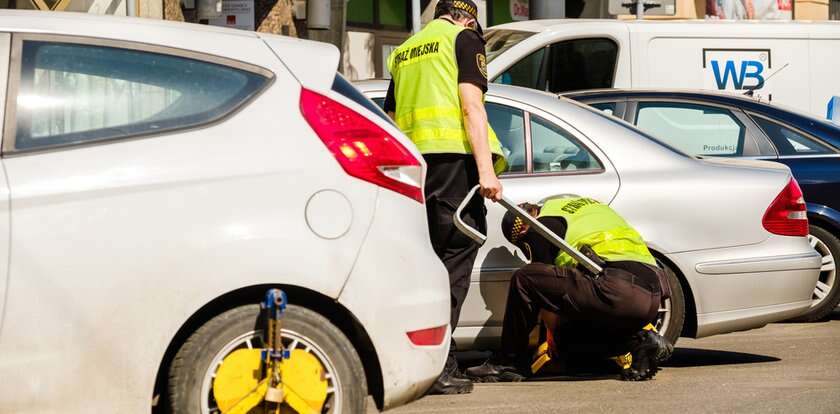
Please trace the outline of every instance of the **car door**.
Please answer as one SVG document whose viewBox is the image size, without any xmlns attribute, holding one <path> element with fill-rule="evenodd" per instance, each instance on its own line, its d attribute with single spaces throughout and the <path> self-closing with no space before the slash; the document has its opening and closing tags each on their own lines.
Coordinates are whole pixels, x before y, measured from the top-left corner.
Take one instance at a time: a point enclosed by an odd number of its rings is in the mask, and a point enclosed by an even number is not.
<svg viewBox="0 0 840 414">
<path fill-rule="evenodd" d="M 0 168 L 0 342 L 2 342 L 3 332 L 4 307 L 7 294 L 8 283 L 9 246 L 10 240 L 10 203 L 8 182 L 6 177 L 5 168 Z M 0 125 L 2 125 L 2 121 L 5 111 L 6 95 L 6 91 L 9 63 L 11 34 L 7 33 L 0 33 Z M 3 140 L 8 139 L 4 135 Z"/>
<path fill-rule="evenodd" d="M 546 111 L 514 101 L 491 95 L 487 99 L 487 111 L 489 121 L 500 140 L 509 161 L 510 168 L 502 177 L 503 190 L 506 197 L 517 203 L 528 202 L 539 202 L 551 197 L 566 194 L 585 195 L 609 203 L 618 191 L 619 183 L 618 173 L 593 141 L 581 134 L 570 125 Z M 488 239 L 479 251 L 474 266 L 469 293 L 462 309 L 459 325 L 455 335 L 461 345 L 466 345 L 475 339 L 483 346 L 492 346 L 500 333 L 509 282 L 512 272 L 526 263 L 522 253 L 502 237 L 500 224 L 505 211 L 499 204 L 487 202 Z"/>
<path fill-rule="evenodd" d="M 708 102 L 701 102 L 688 99 L 644 98 L 630 101 L 624 118 L 637 127 L 663 142 L 690 155 L 699 156 L 734 157 L 756 157 L 762 155 L 762 150 L 754 136 L 754 131 L 750 127 L 752 121 L 739 109 Z"/>
</svg>

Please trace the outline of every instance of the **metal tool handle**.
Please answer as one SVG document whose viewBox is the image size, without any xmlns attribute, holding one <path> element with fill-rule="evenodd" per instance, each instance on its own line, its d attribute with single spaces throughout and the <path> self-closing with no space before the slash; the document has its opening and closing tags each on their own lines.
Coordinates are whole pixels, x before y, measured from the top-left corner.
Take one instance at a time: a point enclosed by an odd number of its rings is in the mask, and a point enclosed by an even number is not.
<svg viewBox="0 0 840 414">
<path fill-rule="evenodd" d="M 594 275 L 600 275 L 603 270 L 599 265 L 569 244 L 565 240 L 554 233 L 544 225 L 510 200 L 503 196 L 499 202 L 504 208 L 520 218 L 538 233 L 544 237 L 551 243 L 569 255 L 582 265 Z M 454 218 L 455 225 L 461 231 L 481 245 L 486 241 L 486 236 L 468 225 L 461 219 L 461 213 L 480 186 L 477 185 L 472 188 L 456 211 Z"/>
<path fill-rule="evenodd" d="M 456 210 L 453 219 L 455 226 L 463 233 L 472 239 L 481 246 L 485 243 L 487 236 L 483 234 L 463 221 L 461 217 L 463 211 L 470 202 L 476 192 L 480 187 L 478 184 L 469 191 L 464 199 Z"/>
</svg>

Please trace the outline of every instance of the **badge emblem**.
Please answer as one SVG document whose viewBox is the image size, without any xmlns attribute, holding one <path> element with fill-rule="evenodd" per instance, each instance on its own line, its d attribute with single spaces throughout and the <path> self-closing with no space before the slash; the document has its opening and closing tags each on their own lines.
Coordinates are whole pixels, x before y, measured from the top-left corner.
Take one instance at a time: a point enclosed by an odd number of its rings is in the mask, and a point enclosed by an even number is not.
<svg viewBox="0 0 840 414">
<path fill-rule="evenodd" d="M 487 73 L 486 58 L 484 54 L 476 54 L 476 59 L 478 68 L 481 73 L 485 78 L 487 77 Z"/>
</svg>

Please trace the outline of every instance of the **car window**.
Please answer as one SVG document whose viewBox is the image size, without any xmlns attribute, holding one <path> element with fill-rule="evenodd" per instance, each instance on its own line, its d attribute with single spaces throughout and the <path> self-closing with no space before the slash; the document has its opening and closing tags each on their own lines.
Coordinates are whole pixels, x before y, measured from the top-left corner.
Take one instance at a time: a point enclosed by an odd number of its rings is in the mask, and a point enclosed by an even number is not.
<svg viewBox="0 0 840 414">
<path fill-rule="evenodd" d="M 372 98 L 372 100 L 380 109 L 384 110 L 384 104 L 385 98 L 383 97 L 379 98 Z"/>
<path fill-rule="evenodd" d="M 614 115 L 616 107 L 616 103 L 614 102 L 603 102 L 599 103 L 589 104 L 594 108 L 599 110 L 609 115 Z"/>
<path fill-rule="evenodd" d="M 743 150 L 746 128 L 729 110 L 710 106 L 687 103 L 657 102 L 640 102 L 638 108 L 636 116 L 636 126 L 661 140 L 690 155 L 713 156 L 743 156 Z"/>
<path fill-rule="evenodd" d="M 485 104 L 488 120 L 499 140 L 506 157 L 508 165 L 507 172 L 526 172 L 526 158 L 525 139 L 524 116 L 523 111 L 508 106 L 492 103 Z"/>
<path fill-rule="evenodd" d="M 547 172 L 599 170 L 603 167 L 596 158 L 573 136 L 556 125 L 538 116 L 532 114 L 530 124 L 533 155 L 533 169 L 534 173 Z"/>
<path fill-rule="evenodd" d="M 555 93 L 577 90 L 605 88 L 612 88 L 616 67 L 616 61 L 618 54 L 618 45 L 610 39 L 600 38 L 591 38 L 589 39 L 577 39 L 560 42 L 551 45 L 547 65 L 549 71 L 547 75 L 548 91 Z"/>
<path fill-rule="evenodd" d="M 835 152 L 823 144 L 813 139 L 775 122 L 770 121 L 758 116 L 754 116 L 753 118 L 759 126 L 772 141 L 781 156 L 798 155 L 811 155 L 834 154 Z"/>
<path fill-rule="evenodd" d="M 541 48 L 513 65 L 495 79 L 493 82 L 524 87 L 541 90 L 545 90 L 545 79 L 543 67 L 543 58 L 545 54 L 546 48 Z"/>
<path fill-rule="evenodd" d="M 22 45 L 21 67 L 16 109 L 15 149 L 31 149 L 132 136 L 194 126 L 216 120 L 231 112 L 266 85 L 270 78 L 249 71 L 183 57 L 112 47 L 25 40 Z"/>
</svg>

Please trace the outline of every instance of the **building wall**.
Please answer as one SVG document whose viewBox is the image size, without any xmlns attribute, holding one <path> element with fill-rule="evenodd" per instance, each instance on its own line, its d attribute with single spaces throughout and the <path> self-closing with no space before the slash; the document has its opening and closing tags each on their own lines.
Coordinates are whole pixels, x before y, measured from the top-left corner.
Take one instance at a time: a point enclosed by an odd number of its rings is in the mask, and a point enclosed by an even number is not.
<svg viewBox="0 0 840 414">
<path fill-rule="evenodd" d="M 794 4 L 794 20 L 827 20 L 829 17 L 829 0 L 796 0 Z"/>
</svg>

